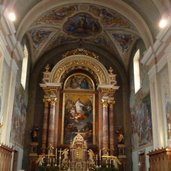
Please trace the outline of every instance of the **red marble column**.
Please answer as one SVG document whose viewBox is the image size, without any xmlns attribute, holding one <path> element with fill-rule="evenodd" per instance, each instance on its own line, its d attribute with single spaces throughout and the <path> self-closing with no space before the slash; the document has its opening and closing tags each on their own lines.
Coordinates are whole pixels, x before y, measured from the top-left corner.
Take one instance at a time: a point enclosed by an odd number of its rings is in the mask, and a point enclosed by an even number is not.
<svg viewBox="0 0 171 171">
<path fill-rule="evenodd" d="M 114 99 L 110 99 L 109 102 L 109 127 L 110 125 L 109 132 L 109 143 L 110 151 L 110 155 L 114 155 L 114 115 L 113 111 Z"/>
<path fill-rule="evenodd" d="M 102 127 L 103 125 L 102 132 L 102 136 L 103 134 L 102 139 L 102 153 L 103 155 L 107 155 L 108 153 L 109 147 L 108 143 L 109 145 L 108 140 L 109 136 L 108 135 L 109 132 L 107 131 L 109 131 L 108 126 L 108 103 L 107 99 L 102 99 L 103 108 L 103 112 L 102 116 L 103 114 Z"/>
<path fill-rule="evenodd" d="M 47 98 L 45 99 L 43 99 L 44 105 L 44 115 L 43 122 L 42 137 L 42 148 L 45 148 L 46 147 L 47 139 L 48 124 L 48 120 L 49 106 L 49 102 Z"/>
<path fill-rule="evenodd" d="M 55 138 L 54 139 L 55 131 L 55 121 L 56 107 L 57 98 L 51 98 L 50 107 L 49 122 L 48 137 L 48 147 L 51 146 L 55 147 L 54 146 Z"/>
</svg>

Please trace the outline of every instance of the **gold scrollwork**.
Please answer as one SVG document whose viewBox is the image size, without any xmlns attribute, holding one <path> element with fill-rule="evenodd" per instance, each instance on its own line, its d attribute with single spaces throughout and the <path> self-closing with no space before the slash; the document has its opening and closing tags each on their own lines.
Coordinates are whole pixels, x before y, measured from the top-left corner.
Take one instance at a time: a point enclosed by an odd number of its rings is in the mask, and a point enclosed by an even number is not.
<svg viewBox="0 0 171 171">
<path fill-rule="evenodd" d="M 95 54 L 96 53 L 80 48 L 76 48 L 78 49 L 71 50 L 66 52 L 63 56 L 63 58 L 73 55 L 83 55 L 90 56 L 94 58 L 99 60 L 99 56 Z"/>
<path fill-rule="evenodd" d="M 102 84 L 109 83 L 109 78 L 107 70 L 104 67 L 100 62 L 95 59 L 91 58 L 91 57 L 83 55 L 77 55 L 73 56 L 69 56 L 64 59 L 58 63 L 54 69 L 54 73 L 53 71 L 51 81 L 54 82 L 60 82 L 61 76 L 62 78 L 63 73 L 67 72 L 68 69 L 77 67 L 77 66 L 85 68 L 85 67 L 90 69 L 95 73 L 96 73 L 100 83 Z M 69 59 L 71 60 L 66 60 Z"/>
</svg>

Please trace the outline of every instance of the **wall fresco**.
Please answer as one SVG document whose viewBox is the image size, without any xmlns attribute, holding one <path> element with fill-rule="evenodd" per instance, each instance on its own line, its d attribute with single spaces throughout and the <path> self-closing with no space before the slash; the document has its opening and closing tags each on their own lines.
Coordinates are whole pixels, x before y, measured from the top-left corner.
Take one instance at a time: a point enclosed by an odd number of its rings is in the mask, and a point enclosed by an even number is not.
<svg viewBox="0 0 171 171">
<path fill-rule="evenodd" d="M 148 96 L 143 99 L 138 101 L 136 104 L 134 109 L 131 109 L 132 125 L 132 140 L 133 148 L 135 149 L 142 146 L 147 145 L 152 143 L 152 126 L 151 113 L 150 96 Z"/>
</svg>

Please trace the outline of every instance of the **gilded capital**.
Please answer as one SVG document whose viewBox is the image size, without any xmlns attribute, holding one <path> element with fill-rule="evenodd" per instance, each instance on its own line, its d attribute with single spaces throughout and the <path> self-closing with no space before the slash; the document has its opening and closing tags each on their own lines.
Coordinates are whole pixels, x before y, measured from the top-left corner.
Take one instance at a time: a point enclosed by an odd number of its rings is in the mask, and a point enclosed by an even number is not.
<svg viewBox="0 0 171 171">
<path fill-rule="evenodd" d="M 103 106 L 106 107 L 108 106 L 108 99 L 106 99 L 102 98 L 101 103 L 102 101 Z"/>
<path fill-rule="evenodd" d="M 50 103 L 53 104 L 55 104 L 57 101 L 58 100 L 57 97 L 51 97 L 50 99 Z"/>
</svg>

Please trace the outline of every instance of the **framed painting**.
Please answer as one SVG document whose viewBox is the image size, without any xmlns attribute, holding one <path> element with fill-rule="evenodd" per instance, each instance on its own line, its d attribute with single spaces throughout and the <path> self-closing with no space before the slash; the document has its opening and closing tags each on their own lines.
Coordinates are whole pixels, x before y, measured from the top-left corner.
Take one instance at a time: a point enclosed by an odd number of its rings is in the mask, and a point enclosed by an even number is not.
<svg viewBox="0 0 171 171">
<path fill-rule="evenodd" d="M 89 144 L 94 144 L 95 142 L 95 117 L 94 106 L 95 97 L 93 93 L 83 92 L 66 92 L 65 94 L 64 92 L 63 105 L 63 109 L 62 128 L 62 144 L 64 144 L 69 145 L 77 133 L 79 132 L 87 142 Z"/>
</svg>

